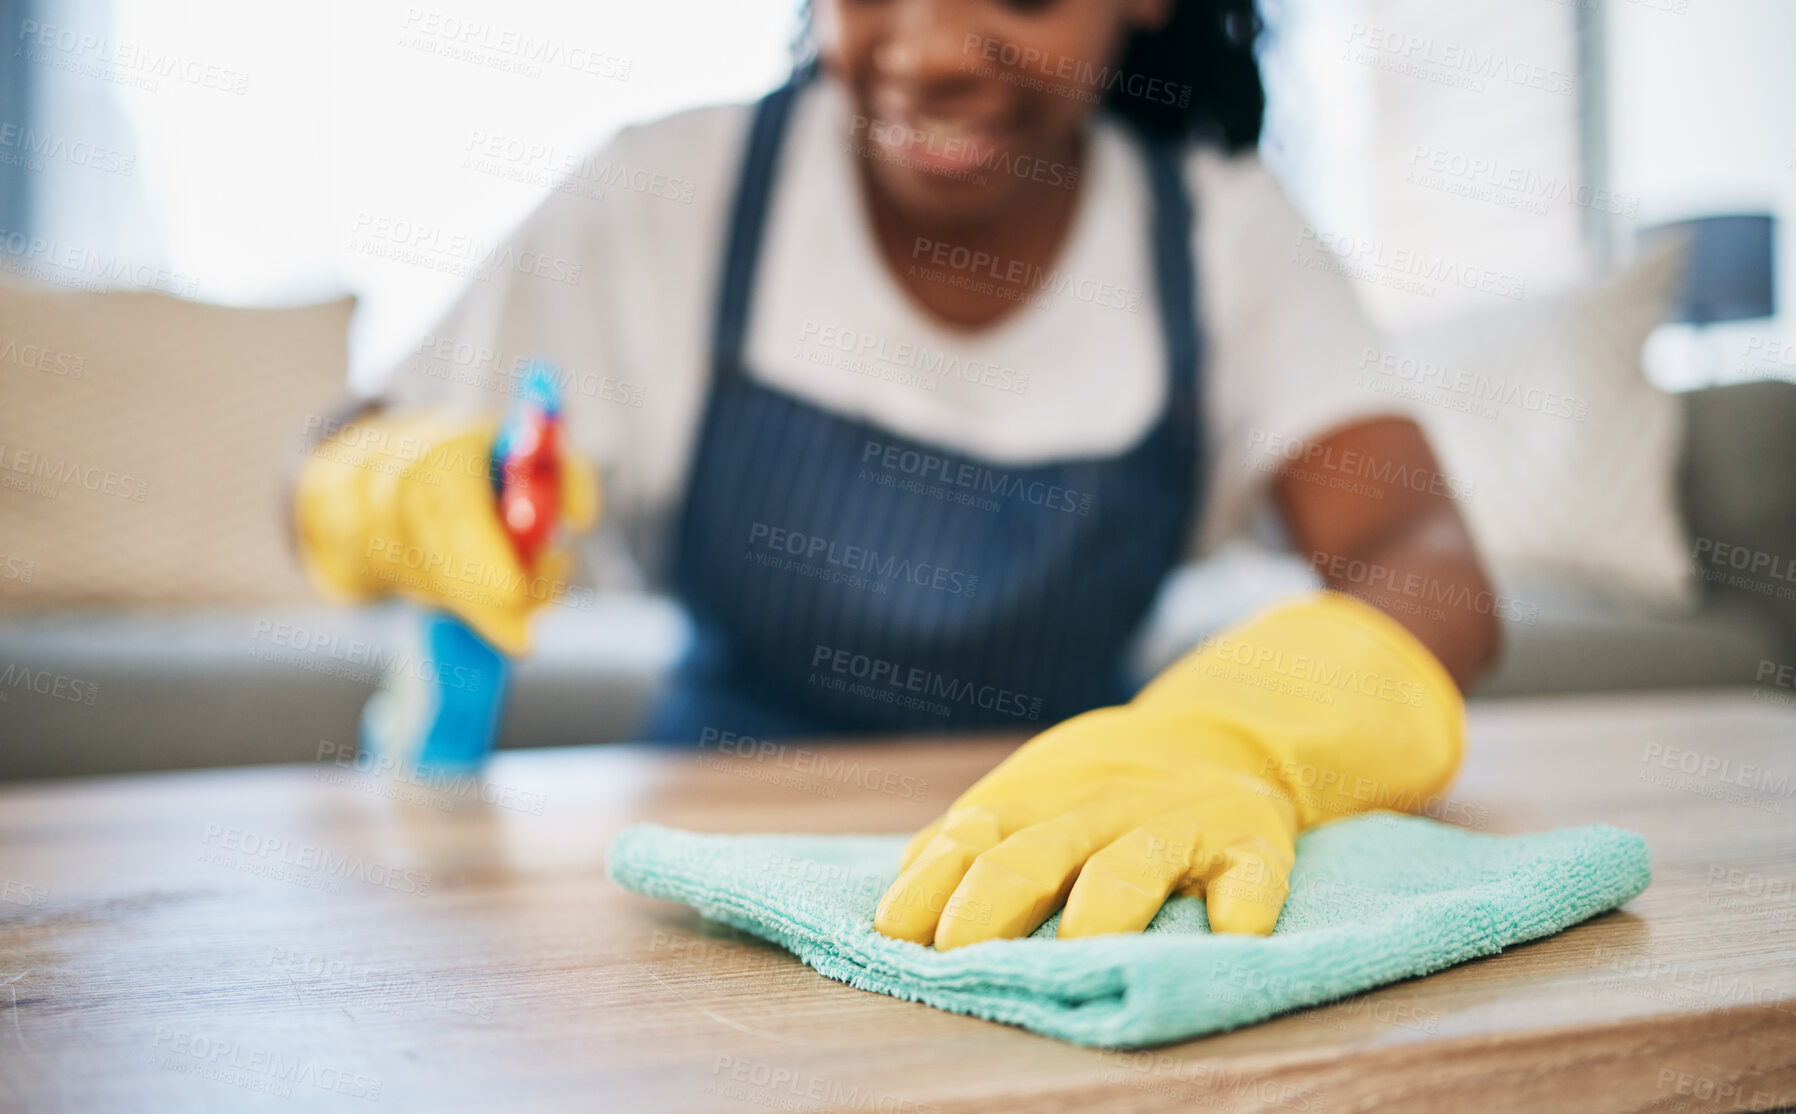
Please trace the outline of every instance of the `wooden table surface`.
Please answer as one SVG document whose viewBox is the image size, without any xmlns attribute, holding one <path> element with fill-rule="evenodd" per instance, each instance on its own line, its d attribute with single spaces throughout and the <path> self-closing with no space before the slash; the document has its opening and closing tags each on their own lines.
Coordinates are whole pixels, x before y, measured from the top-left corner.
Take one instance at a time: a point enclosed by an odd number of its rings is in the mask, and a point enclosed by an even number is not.
<svg viewBox="0 0 1796 1114">
<path fill-rule="evenodd" d="M 794 747 L 759 756 L 622 747 L 505 752 L 480 790 L 402 790 L 342 766 L 273 767 L 17 784 L 0 790 L 0 1110 L 514 1110 L 727 1111 L 1290 1110 L 1704 1111 L 1796 1106 L 1796 712 L 1742 693 L 1535 701 L 1474 706 L 1471 757 L 1453 794 L 1452 819 L 1501 834 L 1603 821 L 1644 832 L 1654 855 L 1654 885 L 1621 910 L 1504 954 L 1231 1033 L 1143 1053 L 1102 1053 L 825 980 L 773 946 L 709 925 L 686 907 L 627 894 L 603 875 L 604 847 L 620 826 L 642 819 L 709 831 L 898 831 L 922 825 L 1016 740 Z M 816 759 L 822 750 L 856 759 L 864 785 Z"/>
</svg>

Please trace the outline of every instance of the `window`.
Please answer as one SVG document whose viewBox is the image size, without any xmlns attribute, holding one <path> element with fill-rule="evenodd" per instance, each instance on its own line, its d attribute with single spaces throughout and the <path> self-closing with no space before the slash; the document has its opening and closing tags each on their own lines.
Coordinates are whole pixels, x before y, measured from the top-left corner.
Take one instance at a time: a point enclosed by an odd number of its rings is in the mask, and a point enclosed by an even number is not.
<svg viewBox="0 0 1796 1114">
<path fill-rule="evenodd" d="M 775 84 L 785 70 L 797 13 L 794 0 L 679 0 L 564 4 L 341 0 L 242 4 L 224 0 L 100 3 L 56 0 L 32 4 L 15 31 L 37 89 L 34 237 L 55 247 L 6 261 L 40 280 L 76 285 L 98 272 L 182 295 L 233 304 L 287 303 L 355 291 L 362 299 L 352 351 L 353 376 L 366 385 L 424 330 L 463 282 L 457 276 L 359 251 L 356 229 L 374 221 L 405 221 L 410 234 L 494 242 L 541 200 L 548 165 L 600 142 L 620 126 L 697 105 L 748 98 Z"/>
</svg>

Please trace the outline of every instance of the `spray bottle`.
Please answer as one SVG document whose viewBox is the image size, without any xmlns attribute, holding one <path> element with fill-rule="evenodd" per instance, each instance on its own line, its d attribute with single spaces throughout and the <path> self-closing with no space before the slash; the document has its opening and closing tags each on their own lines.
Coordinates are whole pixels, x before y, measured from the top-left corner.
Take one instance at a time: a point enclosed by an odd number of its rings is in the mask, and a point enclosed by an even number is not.
<svg viewBox="0 0 1796 1114">
<path fill-rule="evenodd" d="M 380 688 L 365 705 L 361 721 L 362 760 L 374 769 L 408 774 L 423 771 L 464 777 L 478 772 L 496 745 L 510 679 L 510 661 L 462 620 L 442 610 L 422 613 L 413 634 L 414 644 L 388 668 Z M 561 407 L 553 366 L 539 360 L 525 368 L 489 456 L 489 473 L 500 520 L 528 580 L 558 525 L 561 488 L 560 470 Z"/>
</svg>

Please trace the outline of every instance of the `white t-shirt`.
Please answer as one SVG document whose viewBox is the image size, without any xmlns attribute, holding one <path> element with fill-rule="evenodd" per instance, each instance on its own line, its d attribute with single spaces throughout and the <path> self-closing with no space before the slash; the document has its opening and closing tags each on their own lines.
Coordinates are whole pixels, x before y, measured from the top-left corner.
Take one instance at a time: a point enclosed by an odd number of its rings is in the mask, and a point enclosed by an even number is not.
<svg viewBox="0 0 1796 1114">
<path fill-rule="evenodd" d="M 1058 262 L 1030 280 L 1031 298 L 988 328 L 968 330 L 930 318 L 880 260 L 853 169 L 847 98 L 824 78 L 801 94 L 782 149 L 757 274 L 745 351 L 750 376 L 817 405 L 970 458 L 1008 466 L 1122 453 L 1147 434 L 1166 403 L 1166 372 L 1149 241 L 1150 197 L 1141 155 L 1119 124 L 1100 118 L 1090 142 L 1072 229 Z M 455 403 L 492 410 L 503 407 L 520 362 L 541 356 L 562 368 L 568 433 L 601 471 L 608 523 L 622 528 L 639 556 L 662 553 L 694 450 L 710 376 L 709 351 L 725 234 L 752 105 L 698 109 L 624 131 L 573 169 L 392 377 L 390 394 L 398 404 Z M 1250 528 L 1283 449 L 1367 417 L 1403 411 L 1390 397 L 1354 385 L 1365 353 L 1381 344 L 1341 275 L 1301 264 L 1302 222 L 1260 161 L 1198 148 L 1187 159 L 1186 182 L 1194 205 L 1199 322 L 1203 331 L 1206 507 L 1189 545 L 1193 557 Z M 934 282 L 983 282 L 1009 262 L 972 262 L 949 246 L 923 242 L 907 264 L 926 268 Z"/>
</svg>

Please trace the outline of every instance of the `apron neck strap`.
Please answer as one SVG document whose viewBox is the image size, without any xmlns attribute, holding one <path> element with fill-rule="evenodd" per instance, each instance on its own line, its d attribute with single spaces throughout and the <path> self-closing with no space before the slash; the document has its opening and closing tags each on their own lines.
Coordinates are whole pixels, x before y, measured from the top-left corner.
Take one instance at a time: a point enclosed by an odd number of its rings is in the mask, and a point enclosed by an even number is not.
<svg viewBox="0 0 1796 1114">
<path fill-rule="evenodd" d="M 1152 225 L 1150 232 L 1158 307 L 1173 405 L 1193 405 L 1202 346 L 1197 311 L 1198 281 L 1194 264 L 1194 214 L 1182 166 L 1187 148 L 1181 141 L 1139 131 L 1135 133 L 1144 158 L 1152 202 Z"/>
<path fill-rule="evenodd" d="M 814 59 L 797 67 L 786 83 L 765 96 L 755 108 L 730 217 L 713 326 L 712 355 L 714 378 L 727 373 L 726 364 L 733 364 L 743 347 L 754 283 L 754 271 L 759 260 L 773 184 L 773 174 L 798 92 L 815 77 L 817 66 Z"/>
</svg>

